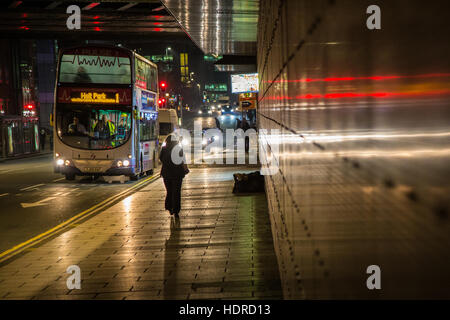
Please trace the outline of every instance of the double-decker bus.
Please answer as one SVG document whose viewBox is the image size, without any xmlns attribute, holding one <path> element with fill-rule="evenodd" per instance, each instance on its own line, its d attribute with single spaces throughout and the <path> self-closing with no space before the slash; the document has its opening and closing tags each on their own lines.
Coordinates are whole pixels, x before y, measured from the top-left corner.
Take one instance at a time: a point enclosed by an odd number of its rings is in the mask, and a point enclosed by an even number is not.
<svg viewBox="0 0 450 320">
<path fill-rule="evenodd" d="M 158 143 L 158 74 L 156 65 L 132 51 L 121 47 L 95 46 L 88 45 L 61 50 L 59 54 L 55 93 L 54 116 L 54 128 L 55 132 L 54 151 L 55 171 L 65 175 L 67 180 L 72 180 L 79 175 L 99 176 L 104 175 L 127 175 L 133 181 L 145 174 L 151 174 L 157 165 Z"/>
</svg>

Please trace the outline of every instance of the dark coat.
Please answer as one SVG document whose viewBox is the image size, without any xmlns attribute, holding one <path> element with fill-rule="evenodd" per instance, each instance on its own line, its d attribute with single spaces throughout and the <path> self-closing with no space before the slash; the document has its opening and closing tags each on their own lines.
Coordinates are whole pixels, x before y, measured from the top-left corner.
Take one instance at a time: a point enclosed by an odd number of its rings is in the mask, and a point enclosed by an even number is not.
<svg viewBox="0 0 450 320">
<path fill-rule="evenodd" d="M 173 149 L 178 143 L 170 143 L 162 148 L 159 159 L 162 163 L 161 176 L 165 179 L 180 179 L 184 178 L 185 174 L 185 168 L 183 162 L 179 164 L 174 164 L 172 161 L 171 154 Z M 183 151 L 180 147 L 180 156 L 184 159 Z"/>
</svg>

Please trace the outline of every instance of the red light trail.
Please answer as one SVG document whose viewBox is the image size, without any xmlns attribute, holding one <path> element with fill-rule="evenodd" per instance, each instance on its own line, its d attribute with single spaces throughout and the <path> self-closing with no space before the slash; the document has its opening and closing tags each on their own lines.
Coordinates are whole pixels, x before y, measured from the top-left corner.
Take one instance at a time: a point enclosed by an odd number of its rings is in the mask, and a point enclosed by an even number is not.
<svg viewBox="0 0 450 320">
<path fill-rule="evenodd" d="M 286 80 L 266 81 L 266 83 L 290 83 L 313 82 L 335 82 L 346 81 L 369 80 L 373 80 L 377 81 L 399 79 L 416 79 L 433 78 L 437 78 L 450 77 L 450 73 L 438 73 L 434 74 L 413 75 L 405 76 L 396 75 L 388 76 L 379 76 L 357 77 L 338 77 L 316 78 L 311 78 Z"/>
</svg>

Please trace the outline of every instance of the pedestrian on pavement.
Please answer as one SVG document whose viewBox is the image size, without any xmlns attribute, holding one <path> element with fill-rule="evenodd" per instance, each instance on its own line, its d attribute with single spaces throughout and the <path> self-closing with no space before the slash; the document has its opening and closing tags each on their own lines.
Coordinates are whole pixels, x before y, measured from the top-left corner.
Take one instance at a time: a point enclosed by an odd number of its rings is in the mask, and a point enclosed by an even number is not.
<svg viewBox="0 0 450 320">
<path fill-rule="evenodd" d="M 45 147 L 46 137 L 46 132 L 44 128 L 41 128 L 40 133 L 40 137 L 39 137 L 40 139 L 41 151 L 44 151 Z"/>
<path fill-rule="evenodd" d="M 240 124 L 241 128 L 244 132 L 244 133 L 248 130 L 250 129 L 250 125 L 244 115 Z M 247 154 L 249 151 L 249 137 L 247 134 L 244 139 L 245 139 L 245 150 Z"/>
<path fill-rule="evenodd" d="M 222 131 L 220 123 L 220 119 L 219 121 L 218 117 L 215 118 L 216 126 L 220 131 Z"/>
<path fill-rule="evenodd" d="M 250 130 L 250 126 L 246 118 L 244 116 L 241 123 L 241 127 L 244 131 L 245 133 L 249 128 Z"/>
<path fill-rule="evenodd" d="M 160 156 L 159 158 L 162 164 L 161 174 L 167 192 L 165 202 L 165 209 L 169 211 L 170 214 L 178 218 L 181 207 L 181 192 L 182 180 L 189 171 L 186 164 L 182 148 L 175 136 L 171 133 L 167 138 L 161 150 Z M 183 161 L 179 164 L 174 163 L 174 158 L 176 158 L 176 151 Z M 174 152 L 175 156 L 172 155 Z"/>
</svg>

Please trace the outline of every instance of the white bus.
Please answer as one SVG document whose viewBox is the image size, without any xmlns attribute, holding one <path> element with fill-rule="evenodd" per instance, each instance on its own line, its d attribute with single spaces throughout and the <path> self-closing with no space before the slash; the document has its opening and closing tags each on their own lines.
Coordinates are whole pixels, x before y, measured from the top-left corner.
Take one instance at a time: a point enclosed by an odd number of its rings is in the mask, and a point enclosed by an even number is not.
<svg viewBox="0 0 450 320">
<path fill-rule="evenodd" d="M 67 180 L 73 180 L 76 176 L 127 175 L 133 181 L 145 174 L 151 174 L 157 165 L 158 141 L 158 74 L 156 65 L 132 51 L 121 47 L 95 46 L 81 46 L 63 50 L 59 53 L 54 106 L 54 128 L 55 132 L 54 149 L 55 172 L 59 172 L 65 176 Z"/>
<path fill-rule="evenodd" d="M 172 109 L 166 109 L 160 108 L 162 109 L 159 109 L 158 117 L 159 135 L 159 142 L 161 146 L 163 142 L 164 142 L 168 135 L 169 135 L 179 129 L 178 118 L 176 110 Z"/>
</svg>

